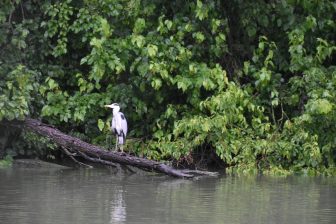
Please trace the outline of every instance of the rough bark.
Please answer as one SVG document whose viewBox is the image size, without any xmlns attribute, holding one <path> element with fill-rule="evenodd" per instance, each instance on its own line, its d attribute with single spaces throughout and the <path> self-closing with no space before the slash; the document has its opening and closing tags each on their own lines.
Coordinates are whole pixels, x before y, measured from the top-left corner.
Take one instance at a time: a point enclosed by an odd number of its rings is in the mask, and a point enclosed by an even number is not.
<svg viewBox="0 0 336 224">
<path fill-rule="evenodd" d="M 22 127 L 32 131 L 50 139 L 61 147 L 72 150 L 70 151 L 76 153 L 85 159 L 90 158 L 91 162 L 98 161 L 101 163 L 101 160 L 105 161 L 112 164 L 114 163 L 118 163 L 122 165 L 128 165 L 132 166 L 148 171 L 154 171 L 159 173 L 163 173 L 171 176 L 183 178 L 192 178 L 198 175 L 208 175 L 208 173 L 200 173 L 199 171 L 183 170 L 176 169 L 163 163 L 162 163 L 144 158 L 141 158 L 129 155 L 125 153 L 117 152 L 113 152 L 107 151 L 99 146 L 93 145 L 83 141 L 78 138 L 70 136 L 62 132 L 56 128 L 52 126 L 43 123 L 35 119 L 27 118 L 26 120 L 21 122 L 17 122 L 16 125 L 21 125 Z"/>
</svg>

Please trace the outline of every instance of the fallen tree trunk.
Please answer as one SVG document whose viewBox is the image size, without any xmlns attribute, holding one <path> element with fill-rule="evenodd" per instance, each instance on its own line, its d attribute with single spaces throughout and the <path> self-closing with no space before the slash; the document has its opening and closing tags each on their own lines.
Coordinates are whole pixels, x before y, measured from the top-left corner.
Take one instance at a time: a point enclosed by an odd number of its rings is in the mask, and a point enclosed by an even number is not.
<svg viewBox="0 0 336 224">
<path fill-rule="evenodd" d="M 29 130 L 39 134 L 50 139 L 58 145 L 87 160 L 113 166 L 114 163 L 118 163 L 122 165 L 128 165 L 132 166 L 148 171 L 153 171 L 166 174 L 171 176 L 183 178 L 191 178 L 197 175 L 208 175 L 208 172 L 200 173 L 199 171 L 185 170 L 180 170 L 159 162 L 143 158 L 132 156 L 125 153 L 107 151 L 99 146 L 93 145 L 83 141 L 78 138 L 67 135 L 62 132 L 56 128 L 52 126 L 43 123 L 35 119 L 27 118 L 27 119 L 14 125 L 20 125 Z M 215 173 L 210 173 L 212 174 L 208 176 L 211 176 Z"/>
</svg>

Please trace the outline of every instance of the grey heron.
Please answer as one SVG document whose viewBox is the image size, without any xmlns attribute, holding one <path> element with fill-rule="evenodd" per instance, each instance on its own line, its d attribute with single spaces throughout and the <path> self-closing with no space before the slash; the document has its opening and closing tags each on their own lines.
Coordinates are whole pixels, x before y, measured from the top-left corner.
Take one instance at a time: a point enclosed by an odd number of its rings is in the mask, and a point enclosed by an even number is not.
<svg viewBox="0 0 336 224">
<path fill-rule="evenodd" d="M 126 141 L 127 129 L 127 122 L 125 117 L 123 113 L 121 112 L 120 111 L 120 106 L 116 103 L 112 103 L 114 104 L 106 105 L 104 106 L 113 109 L 113 112 L 112 124 L 111 128 L 112 132 L 116 135 L 116 144 L 115 149 L 117 152 L 118 146 L 118 144 L 121 145 L 120 148 L 123 153 L 123 145 L 124 145 Z"/>
</svg>

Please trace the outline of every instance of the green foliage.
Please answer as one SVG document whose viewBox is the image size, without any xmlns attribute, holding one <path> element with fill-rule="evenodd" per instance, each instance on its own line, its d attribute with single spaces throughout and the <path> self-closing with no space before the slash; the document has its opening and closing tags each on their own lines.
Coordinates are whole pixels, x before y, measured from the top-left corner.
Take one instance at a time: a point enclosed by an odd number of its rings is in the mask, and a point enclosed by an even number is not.
<svg viewBox="0 0 336 224">
<path fill-rule="evenodd" d="M 50 139 L 43 137 L 42 137 L 37 134 L 30 132 L 24 131 L 21 135 L 23 139 L 25 144 L 23 145 L 16 145 L 16 149 L 21 149 L 17 152 L 22 156 L 37 157 L 42 157 L 50 159 L 54 159 L 55 158 L 53 154 L 53 152 L 58 149 L 57 148 L 56 144 L 51 141 Z"/>
<path fill-rule="evenodd" d="M 3 74 L 4 79 L 0 83 L 0 120 L 5 119 L 9 120 L 18 119 L 24 119 L 25 116 L 29 115 L 29 105 L 32 100 L 34 88 L 38 88 L 38 83 L 34 83 L 34 72 L 27 69 L 21 65 L 19 65 L 13 70 L 7 74 Z"/>
<path fill-rule="evenodd" d="M 11 156 L 7 155 L 3 160 L 0 160 L 0 168 L 6 168 L 11 166 L 13 161 L 13 158 Z"/>
<path fill-rule="evenodd" d="M 213 153 L 227 165 L 229 172 L 254 173 L 262 172 L 267 174 L 286 175 L 295 173 L 335 175 L 336 148 L 335 129 L 336 69 L 335 65 L 336 45 L 335 3 L 331 1 L 316 2 L 312 1 L 231 1 L 197 0 L 188 2 L 174 1 L 105 0 L 83 1 L 62 0 L 54 1 L 28 1 L 5 1 L 0 10 L 0 45 L 4 47 L 0 57 L 0 101 L 0 119 L 23 119 L 27 116 L 40 117 L 67 132 L 97 144 L 108 145 L 112 137 L 110 132 L 111 112 L 103 106 L 112 102 L 119 102 L 130 126 L 128 148 L 137 154 L 160 160 L 173 159 L 180 160 L 186 156 L 202 152 Z"/>
</svg>

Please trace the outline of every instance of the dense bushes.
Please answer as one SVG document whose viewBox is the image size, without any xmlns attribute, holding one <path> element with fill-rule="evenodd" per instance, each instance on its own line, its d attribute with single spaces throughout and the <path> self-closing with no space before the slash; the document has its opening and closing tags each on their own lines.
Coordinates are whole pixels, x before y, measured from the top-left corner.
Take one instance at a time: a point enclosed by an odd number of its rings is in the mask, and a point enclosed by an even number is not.
<svg viewBox="0 0 336 224">
<path fill-rule="evenodd" d="M 277 173 L 281 174 L 300 172 L 334 174 L 336 157 L 335 95 L 336 79 L 335 55 L 336 25 L 336 4 L 332 1 L 315 2 L 307 0 L 257 1 L 157 1 L 122 0 L 66 1 L 50 1 L 18 0 L 4 2 L 0 12 L 0 45 L 2 50 L 0 54 L 0 106 L 0 119 L 22 119 L 26 116 L 40 117 L 66 131 L 98 144 L 105 144 L 109 136 L 109 125 L 111 112 L 104 109 L 102 105 L 113 102 L 119 102 L 128 119 L 131 131 L 127 148 L 155 159 L 178 159 L 196 152 L 215 153 L 232 171 Z"/>
</svg>

